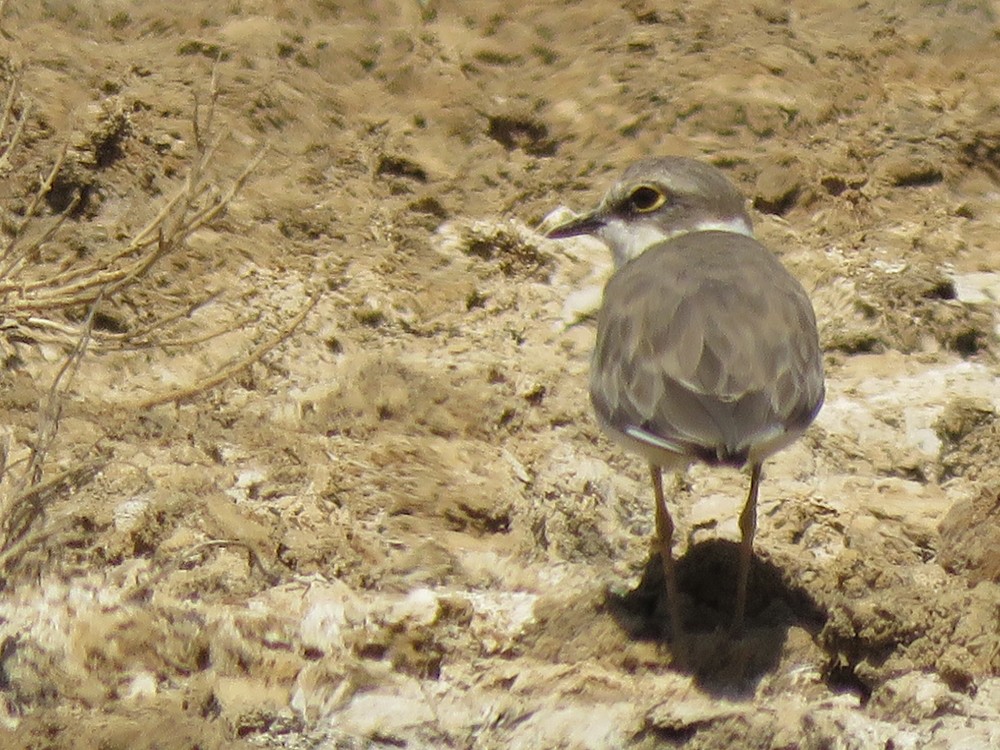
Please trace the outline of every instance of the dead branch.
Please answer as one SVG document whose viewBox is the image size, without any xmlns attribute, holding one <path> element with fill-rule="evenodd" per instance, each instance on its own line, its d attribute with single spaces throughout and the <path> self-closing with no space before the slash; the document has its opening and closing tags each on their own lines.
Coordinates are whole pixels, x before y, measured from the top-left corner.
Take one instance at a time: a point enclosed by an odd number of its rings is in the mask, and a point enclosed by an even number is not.
<svg viewBox="0 0 1000 750">
<path fill-rule="evenodd" d="M 322 292 L 315 292 L 309 301 L 289 322 L 284 328 L 271 338 L 252 350 L 248 355 L 222 368 L 212 375 L 201 380 L 190 386 L 159 394 L 144 400 L 126 405 L 128 409 L 140 411 L 168 403 L 178 403 L 213 389 L 246 369 L 263 358 L 268 353 L 290 337 L 322 297 Z"/>
<path fill-rule="evenodd" d="M 11 463 L 7 443 L 0 444 L 0 575 L 7 575 L 28 550 L 54 531 L 39 524 L 53 501 L 90 480 L 104 463 L 99 460 L 84 461 L 49 478 L 46 471 L 59 429 L 65 395 L 86 353 L 94 348 L 138 346 L 180 347 L 185 350 L 222 332 L 183 337 L 169 334 L 172 327 L 212 300 L 212 295 L 158 316 L 140 330 L 125 335 L 100 333 L 92 329 L 98 307 L 119 293 L 141 283 L 153 267 L 166 256 L 182 251 L 191 235 L 219 217 L 226 210 L 266 155 L 266 148 L 257 153 L 227 186 L 217 190 L 206 178 L 225 136 L 213 133 L 215 108 L 219 94 L 217 70 L 213 70 L 210 99 L 205 113 L 194 107 L 195 151 L 183 184 L 170 196 L 151 219 L 124 242 L 104 252 L 86 253 L 46 263 L 45 255 L 62 236 L 83 197 L 78 192 L 58 214 L 48 219 L 41 218 L 44 205 L 67 163 L 69 151 L 65 146 L 27 199 L 27 204 L 6 242 L 0 244 L 0 349 L 12 353 L 10 341 L 31 346 L 54 342 L 67 348 L 67 355 L 38 407 L 38 420 L 27 456 Z M 194 387 L 154 397 L 136 408 L 177 401 L 213 388 L 258 360 L 289 336 L 319 300 L 317 294 L 280 334 Z M 23 142 L 22 137 L 28 118 L 28 102 L 18 108 L 21 97 L 18 78 L 10 83 L 0 116 L 0 171 L 11 165 L 11 155 Z M 86 308 L 86 318 L 79 323 L 64 312 Z"/>
<path fill-rule="evenodd" d="M 50 500 L 58 496 L 69 480 L 75 481 L 90 473 L 91 462 L 76 466 L 43 483 L 43 466 L 58 432 L 62 409 L 63 394 L 70 385 L 87 350 L 96 306 L 96 302 L 89 312 L 83 331 L 74 348 L 57 372 L 39 409 L 39 418 L 34 440 L 25 470 L 14 481 L 12 490 L 4 500 L 0 513 L 2 536 L 0 540 L 0 570 L 5 570 L 9 560 L 19 558 L 31 536 L 30 532 L 43 515 Z"/>
<path fill-rule="evenodd" d="M 16 562 L 33 546 L 39 544 L 45 533 L 38 531 L 31 533 L 42 513 L 55 499 L 64 496 L 66 492 L 82 486 L 95 476 L 104 465 L 104 460 L 94 460 L 81 463 L 31 487 L 23 493 L 15 497 L 9 508 L 4 510 L 3 529 L 4 538 L 0 550 L 0 570 L 8 573 L 16 566 Z"/>
<path fill-rule="evenodd" d="M 20 79 L 18 75 L 12 82 L 5 100 L 3 111 L 0 117 L 0 135 L 7 131 L 8 125 L 14 120 L 15 124 L 14 130 L 0 155 L 0 173 L 6 172 L 9 166 L 10 156 L 17 147 L 30 111 L 30 106 L 25 104 L 19 116 L 15 118 L 14 111 L 20 89 Z M 0 14 L 2 14 L 2 5 L 0 5 Z"/>
<path fill-rule="evenodd" d="M 5 13 L 7 2 L 7 0 L 0 0 L 0 36 L 2 36 L 9 41 L 13 41 L 15 37 L 3 28 L 3 17 Z"/>
<path fill-rule="evenodd" d="M 208 105 L 203 109 L 196 99 L 193 120 L 195 150 L 184 182 L 165 202 L 152 219 L 118 247 L 85 259 L 70 259 L 64 268 L 52 269 L 34 261 L 42 257 L 43 250 L 57 238 L 82 199 L 78 193 L 56 217 L 45 223 L 39 217 L 43 204 L 66 165 L 69 151 L 65 146 L 32 195 L 7 244 L 0 247 L 0 332 L 9 341 L 33 343 L 60 343 L 70 349 L 80 332 L 79 324 L 67 319 L 64 312 L 89 306 L 99 298 L 110 299 L 116 294 L 141 280 L 159 260 L 182 249 L 192 234 L 219 217 L 228 207 L 267 154 L 266 146 L 258 152 L 228 186 L 217 192 L 205 179 L 227 134 L 214 134 L 215 110 L 219 97 L 218 66 L 212 72 Z M 20 98 L 19 78 L 11 82 L 0 118 L 0 137 L 15 122 L 15 131 L 0 158 L 0 167 L 17 145 L 26 120 L 27 104 L 15 118 L 16 103 Z M 152 334 L 179 322 L 183 317 L 169 310 L 139 335 L 148 341 Z M 126 345 L 127 337 L 118 337 L 117 346 Z M 108 334 L 94 332 L 95 339 L 105 339 Z M 41 221 L 45 224 L 40 230 L 32 231 Z M 163 339 L 178 338 L 164 334 Z"/>
</svg>

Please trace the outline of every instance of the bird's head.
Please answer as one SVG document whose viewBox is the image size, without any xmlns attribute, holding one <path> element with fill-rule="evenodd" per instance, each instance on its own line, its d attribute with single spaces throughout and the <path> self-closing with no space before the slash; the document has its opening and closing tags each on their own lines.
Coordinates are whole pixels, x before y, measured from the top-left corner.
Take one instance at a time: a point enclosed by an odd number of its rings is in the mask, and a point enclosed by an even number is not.
<svg viewBox="0 0 1000 750">
<path fill-rule="evenodd" d="M 652 246 L 686 233 L 701 231 L 726 231 L 753 236 L 752 223 L 746 211 L 744 198 L 719 169 L 703 162 L 681 156 L 640 160 L 630 166 L 606 194 L 596 209 L 548 231 L 548 238 L 557 239 L 587 234 L 600 239 L 611 249 L 617 268 Z"/>
</svg>

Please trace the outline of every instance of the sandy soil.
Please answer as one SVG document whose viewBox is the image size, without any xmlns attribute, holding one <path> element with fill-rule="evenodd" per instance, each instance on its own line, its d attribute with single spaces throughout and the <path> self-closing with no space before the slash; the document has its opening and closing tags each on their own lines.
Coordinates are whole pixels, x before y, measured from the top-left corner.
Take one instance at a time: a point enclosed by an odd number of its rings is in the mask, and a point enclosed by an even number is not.
<svg viewBox="0 0 1000 750">
<path fill-rule="evenodd" d="M 1000 748 L 1000 441 L 997 345 L 1000 227 L 1000 7 L 994 2 L 773 2 L 568 2 L 547 4 L 253 0 L 178 3 L 50 0 L 7 4 L 0 53 L 6 91 L 20 74 L 19 113 L 30 103 L 22 142 L 4 166 L 2 231 L 10 243 L 33 193 L 65 144 L 71 148 L 38 222 L 80 199 L 34 265 L 54 269 L 114 247 L 146 225 L 189 174 L 198 149 L 193 124 L 196 97 L 203 129 L 222 139 L 206 179 L 224 191 L 265 144 L 270 149 L 225 214 L 100 305 L 93 342 L 67 392 L 42 479 L 95 462 L 50 496 L 17 555 L 6 555 L 0 597 L 0 708 L 4 748 L 656 748 Z M 556 208 L 587 209 L 631 159 L 670 152 L 703 157 L 722 167 L 749 197 L 759 234 L 812 293 L 827 354 L 828 402 L 808 436 L 767 465 L 746 636 L 730 639 L 737 512 L 746 476 L 696 467 L 677 486 L 682 592 L 691 635 L 683 651 L 664 636 L 665 610 L 650 544 L 652 504 L 644 466 L 599 435 L 585 396 L 593 310 L 611 261 L 599 244 L 548 242 L 534 230 Z M 67 348 L 8 336 L 0 394 L 8 440 L 6 489 L 38 438 L 39 411 Z M 213 389 L 151 408 L 142 402 L 203 381 L 277 337 L 281 343 Z M 124 348 L 109 344 L 175 312 L 170 341 Z M 289 337 L 278 335 L 317 292 L 320 300 Z M 212 123 L 205 122 L 215 66 L 218 92 Z M 77 325 L 86 311 L 69 309 L 53 320 Z"/>
</svg>

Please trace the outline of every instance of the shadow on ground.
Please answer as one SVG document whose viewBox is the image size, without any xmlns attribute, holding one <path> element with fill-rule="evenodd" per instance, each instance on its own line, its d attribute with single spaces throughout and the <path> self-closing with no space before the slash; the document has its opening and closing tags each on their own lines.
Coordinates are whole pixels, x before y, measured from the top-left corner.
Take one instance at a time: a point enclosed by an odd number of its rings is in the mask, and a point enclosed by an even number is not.
<svg viewBox="0 0 1000 750">
<path fill-rule="evenodd" d="M 738 545 L 730 541 L 711 540 L 694 545 L 678 562 L 678 581 L 683 600 L 681 606 L 685 629 L 684 637 L 680 640 L 668 630 L 669 615 L 659 553 L 652 553 L 636 588 L 624 594 L 607 592 L 606 606 L 615 621 L 631 639 L 657 642 L 670 651 L 673 667 L 692 674 L 701 688 L 712 694 L 728 696 L 751 695 L 760 679 L 775 669 L 781 659 L 789 628 L 799 626 L 815 638 L 821 631 L 826 619 L 824 612 L 805 590 L 788 582 L 780 568 L 755 556 L 751 567 L 745 629 L 740 637 L 729 632 L 735 600 Z"/>
</svg>

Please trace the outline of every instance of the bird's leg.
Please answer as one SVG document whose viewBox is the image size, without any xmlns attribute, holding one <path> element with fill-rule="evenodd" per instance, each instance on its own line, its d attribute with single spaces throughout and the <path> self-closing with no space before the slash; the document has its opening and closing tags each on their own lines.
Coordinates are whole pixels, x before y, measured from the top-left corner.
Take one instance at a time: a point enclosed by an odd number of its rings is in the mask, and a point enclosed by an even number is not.
<svg viewBox="0 0 1000 750">
<path fill-rule="evenodd" d="M 676 641 L 680 641 L 683 635 L 679 596 L 672 550 L 674 527 L 664 495 L 662 483 L 662 471 L 661 467 L 650 464 L 650 472 L 656 503 L 655 516 L 657 538 L 666 587 L 671 628 L 673 637 Z"/>
<path fill-rule="evenodd" d="M 739 634 L 742 630 L 747 598 L 749 575 L 752 560 L 753 544 L 757 521 L 757 501 L 761 476 L 762 464 L 758 462 L 752 465 L 748 498 L 739 518 L 739 525 L 742 535 L 739 556 L 736 603 L 732 629 L 735 634 Z"/>
</svg>

